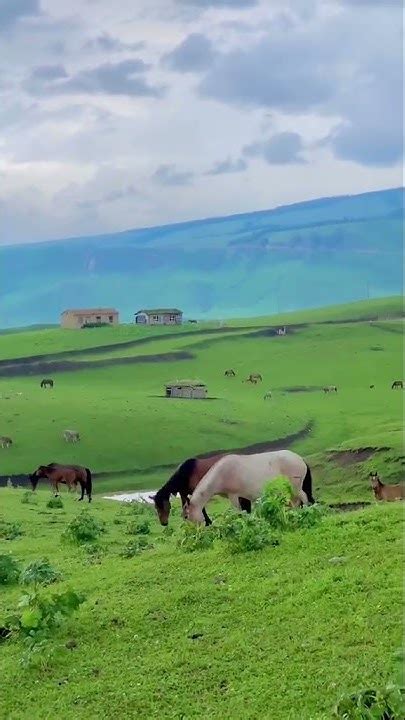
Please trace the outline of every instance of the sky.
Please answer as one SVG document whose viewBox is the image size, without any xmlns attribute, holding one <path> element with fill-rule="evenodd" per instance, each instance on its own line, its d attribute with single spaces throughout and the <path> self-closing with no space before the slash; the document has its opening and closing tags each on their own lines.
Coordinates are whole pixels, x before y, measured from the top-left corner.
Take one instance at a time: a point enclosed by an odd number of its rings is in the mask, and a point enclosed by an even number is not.
<svg viewBox="0 0 405 720">
<path fill-rule="evenodd" d="M 403 138 L 403 56 L 402 0 L 118 0 L 0 0 L 0 245 L 85 235 L 263 209 L 311 198 L 402 186 Z"/>
</svg>

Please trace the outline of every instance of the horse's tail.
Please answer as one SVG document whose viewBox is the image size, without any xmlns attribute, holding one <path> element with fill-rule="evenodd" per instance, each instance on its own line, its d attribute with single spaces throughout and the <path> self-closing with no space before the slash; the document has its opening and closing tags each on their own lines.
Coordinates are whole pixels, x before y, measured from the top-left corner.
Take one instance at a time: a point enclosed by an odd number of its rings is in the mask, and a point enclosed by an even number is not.
<svg viewBox="0 0 405 720">
<path fill-rule="evenodd" d="M 311 471 L 307 463 L 306 465 L 307 469 L 306 474 L 303 481 L 302 488 L 303 491 L 307 496 L 309 503 L 310 504 L 314 504 L 316 502 L 312 494 L 312 478 Z"/>
<path fill-rule="evenodd" d="M 38 476 L 35 474 L 29 476 L 30 478 L 32 489 L 34 491 L 35 491 L 38 484 L 38 480 L 39 480 Z"/>
<path fill-rule="evenodd" d="M 89 500 L 91 499 L 92 491 L 92 477 L 91 472 L 89 468 L 85 468 L 86 478 L 86 492 L 89 498 Z"/>
</svg>

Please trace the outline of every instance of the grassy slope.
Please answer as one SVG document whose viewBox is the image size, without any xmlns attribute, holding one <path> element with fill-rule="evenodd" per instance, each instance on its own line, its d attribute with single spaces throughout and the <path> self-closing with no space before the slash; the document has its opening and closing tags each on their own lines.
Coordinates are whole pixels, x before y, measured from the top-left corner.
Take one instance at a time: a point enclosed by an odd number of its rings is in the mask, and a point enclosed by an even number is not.
<svg viewBox="0 0 405 720">
<path fill-rule="evenodd" d="M 0 489 L 1 514 L 9 520 L 21 521 L 25 535 L 13 541 L 0 541 L 0 553 L 11 551 L 22 562 L 46 555 L 66 578 L 52 589 L 72 587 L 88 597 L 78 614 L 55 638 L 61 654 L 42 670 L 23 670 L 19 665 L 22 649 L 19 641 L 0 645 L 0 718 L 42 720 L 57 716 L 67 720 L 123 717 L 195 720 L 201 717 L 235 720 L 327 720 L 340 693 L 381 685 L 397 677 L 395 654 L 401 642 L 402 506 L 374 506 L 360 512 L 326 518 L 320 528 L 285 535 L 279 547 L 248 555 L 228 556 L 223 546 L 185 556 L 153 520 L 153 549 L 127 561 L 119 555 L 129 538 L 125 525 L 113 523 L 121 508 L 96 496 L 90 511 L 107 522 L 106 557 L 92 565 L 83 551 L 66 547 L 60 541 L 61 531 L 78 509 L 73 496 L 64 495 L 64 511 L 47 511 L 48 489 L 38 492 L 38 505 L 21 505 L 22 490 Z M 389 390 L 393 377 L 401 377 L 402 323 L 388 320 L 376 323 L 312 324 L 282 338 L 249 336 L 236 330 L 234 337 L 200 337 L 193 327 L 190 337 L 155 340 L 149 346 L 158 353 L 189 344 L 195 360 L 165 364 L 113 365 L 118 352 L 106 351 L 113 364 L 108 369 L 56 374 L 55 392 L 40 391 L 37 377 L 0 378 L 1 433 L 6 432 L 15 438 L 15 448 L 1 453 L 2 473 L 26 471 L 45 460 L 63 459 L 86 463 L 96 470 L 142 469 L 140 473 L 95 480 L 96 491 L 152 486 L 169 475 L 155 466 L 176 463 L 190 454 L 220 447 L 234 447 L 287 435 L 314 420 L 313 432 L 294 445 L 313 465 L 317 496 L 324 500 L 370 499 L 367 471 L 376 466 L 385 477 L 400 477 L 402 393 Z M 163 381 L 176 376 L 202 376 L 218 400 L 206 402 L 168 401 L 161 397 Z M 293 323 L 364 317 L 398 316 L 398 300 L 371 306 L 344 308 L 291 317 Z M 327 460 L 332 449 L 369 447 L 390 447 L 364 463 L 344 467 Z M 72 348 L 85 334 L 46 330 L 48 353 Z M 336 382 L 339 394 L 325 397 L 321 391 L 285 395 L 283 388 L 296 385 L 320 386 Z M 0 619 L 14 607 L 22 590 L 15 586 L 1 591 Z M 22 334 L 17 349 L 8 335 L 7 357 L 30 355 L 33 337 Z M 68 426 L 79 427 L 84 439 L 74 450 L 60 441 L 60 430 Z M 249 387 L 240 382 L 244 373 L 260 369 L 266 378 L 262 387 Z M 236 380 L 224 380 L 223 369 L 231 365 L 239 371 Z M 91 336 L 94 344 L 110 343 L 102 329 Z M 271 386 L 274 400 L 264 403 L 262 392 Z M 341 565 L 328 562 L 335 556 L 347 558 Z M 78 643 L 73 650 L 64 649 L 68 639 Z M 181 521 L 178 515 L 172 521 L 177 534 Z M 212 512 L 214 518 L 222 503 L 214 502 Z M 132 353 L 145 352 L 145 346 L 134 347 Z"/>
<path fill-rule="evenodd" d="M 174 465 L 188 456 L 221 448 L 235 448 L 284 437 L 300 430 L 314 420 L 313 431 L 294 445 L 319 467 L 315 474 L 317 488 L 328 498 L 337 493 L 336 481 L 341 480 L 355 497 L 368 497 L 369 489 L 361 465 L 342 469 L 333 464 L 325 465 L 325 451 L 341 447 L 390 447 L 393 452 L 375 455 L 369 464 L 382 470 L 385 477 L 397 477 L 400 470 L 402 393 L 389 391 L 392 380 L 402 375 L 401 361 L 402 323 L 384 321 L 374 325 L 364 322 L 348 324 L 312 324 L 282 338 L 254 336 L 236 330 L 232 335 L 201 336 L 193 327 L 188 337 L 168 337 L 128 349 L 105 352 L 101 357 L 111 357 L 112 366 L 97 370 L 86 368 L 84 359 L 92 357 L 85 352 L 74 359 L 83 361 L 82 372 L 55 374 L 55 391 L 42 391 L 36 377 L 0 378 L 1 411 L 0 434 L 11 434 L 15 443 L 11 451 L 2 451 L 2 474 L 27 472 L 44 461 L 75 461 L 88 465 L 96 472 L 121 472 L 119 476 L 97 481 L 99 489 L 153 487 L 167 476 L 167 469 L 159 470 L 159 466 Z M 164 382 L 180 377 L 200 377 L 207 383 L 212 401 L 196 403 L 162 398 Z M 316 322 L 350 317 L 397 315 L 399 301 L 392 301 L 313 313 Z M 125 366 L 113 365 L 116 357 L 149 353 L 162 353 L 184 348 L 193 353 L 195 359 L 179 362 L 147 363 Z M 55 353 L 82 340 L 86 333 L 46 331 L 48 353 Z M 24 346 L 24 335 L 7 337 L 9 356 L 33 354 L 30 333 Z M 62 442 L 61 433 L 64 428 L 78 429 L 84 439 L 74 450 Z M 255 388 L 241 383 L 242 378 L 252 371 L 262 371 L 264 384 Z M 335 382 L 339 388 L 338 396 L 326 396 L 315 388 Z M 101 344 L 110 338 L 103 329 L 91 335 L 92 342 Z M 285 389 L 296 385 L 314 387 L 313 392 L 287 393 Z M 237 379 L 224 379 L 223 372 L 226 367 L 236 367 Z M 116 332 L 117 339 L 127 338 L 133 328 L 119 328 Z M 273 400 L 264 403 L 263 394 L 270 387 L 273 393 Z M 298 313 L 290 318 L 291 322 L 304 321 Z M 12 337 L 19 338 L 18 347 L 13 348 Z M 311 321 L 311 313 L 305 313 L 305 322 Z M 36 352 L 45 348 L 41 343 Z"/>
<path fill-rule="evenodd" d="M 331 708 L 341 693 L 382 685 L 397 677 L 398 666 L 394 656 L 401 643 L 402 508 L 397 505 L 373 507 L 365 511 L 326 518 L 320 528 L 284 535 L 279 547 L 247 555 L 229 556 L 223 546 L 186 556 L 175 546 L 175 537 L 163 537 L 156 521 L 152 522 L 154 548 L 128 561 L 118 555 L 129 538 L 125 525 L 112 523 L 120 511 L 117 504 L 96 499 L 91 512 L 107 521 L 106 555 L 100 563 L 89 564 L 84 552 L 60 543 L 61 530 L 78 509 L 73 496 L 65 497 L 64 511 L 46 511 L 47 491 L 39 492 L 38 506 L 21 505 L 22 491 L 5 489 L 0 491 L 2 513 L 21 522 L 26 535 L 11 542 L 0 541 L 0 552 L 10 551 L 23 562 L 46 555 L 55 567 L 63 572 L 66 580 L 52 587 L 53 591 L 71 587 L 86 594 L 87 600 L 76 617 L 54 637 L 61 654 L 41 670 L 23 670 L 18 663 L 23 649 L 18 641 L 1 644 L 0 694 L 2 701 L 0 716 L 9 720 L 60 718 L 67 720 L 125 717 L 142 720 L 153 718 L 197 720 L 202 717 L 235 720 L 279 719 L 288 720 L 325 720 L 331 717 Z M 0 618 L 13 609 L 22 591 L 16 586 L 1 593 Z M 343 564 L 332 564 L 330 558 L 344 556 Z M 77 642 L 73 650 L 64 648 L 68 640 Z M 181 522 L 179 517 L 171 523 L 178 527 Z"/>
</svg>

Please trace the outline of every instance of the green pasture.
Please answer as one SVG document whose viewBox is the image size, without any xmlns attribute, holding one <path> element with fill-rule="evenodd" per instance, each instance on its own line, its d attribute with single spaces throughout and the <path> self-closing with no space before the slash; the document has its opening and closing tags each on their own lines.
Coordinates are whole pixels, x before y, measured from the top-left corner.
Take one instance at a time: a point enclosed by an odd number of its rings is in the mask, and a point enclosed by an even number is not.
<svg viewBox="0 0 405 720">
<path fill-rule="evenodd" d="M 402 320 L 397 318 L 401 305 L 398 299 L 357 305 L 340 309 L 320 311 L 305 314 L 305 324 L 288 330 L 286 337 L 274 337 L 265 330 L 276 325 L 271 318 L 258 320 L 256 326 L 204 333 L 192 326 L 170 330 L 157 339 L 157 329 L 125 327 L 83 331 L 48 330 L 0 337 L 0 360 L 42 354 L 51 364 L 60 352 L 87 338 L 101 346 L 114 336 L 118 344 L 94 356 L 86 348 L 72 358 L 80 370 L 47 372 L 55 381 L 54 390 L 43 390 L 38 386 L 45 373 L 38 373 L 35 364 L 17 367 L 18 376 L 6 377 L 7 368 L 0 366 L 0 435 L 12 436 L 13 448 L 0 451 L 1 476 L 31 472 L 37 465 L 53 461 L 83 463 L 96 474 L 96 491 L 153 488 L 170 474 L 170 469 L 189 456 L 222 449 L 227 450 L 280 440 L 280 447 L 290 444 L 289 436 L 301 433 L 292 445 L 314 466 L 315 488 L 323 499 L 340 497 L 342 492 L 361 499 L 369 497 L 367 470 L 376 467 L 385 478 L 399 478 L 401 469 L 403 393 L 389 389 L 393 380 L 402 377 Z M 208 385 L 209 400 L 197 401 L 164 398 L 164 383 L 185 378 L 199 378 Z M 339 450 L 355 450 L 372 448 L 364 463 L 340 462 Z M 152 342 L 120 349 L 120 342 L 131 334 L 149 336 Z M 67 445 L 62 438 L 63 429 L 79 430 L 82 440 L 76 445 Z M 264 382 L 254 386 L 241 382 L 252 372 L 261 372 Z M 190 359 L 166 360 L 165 354 L 186 351 Z M 323 395 L 323 385 L 338 385 L 338 394 Z M 224 371 L 231 366 L 238 373 L 236 378 L 224 378 Z M 289 316 L 289 324 L 297 325 L 302 313 Z M 381 316 L 381 320 L 371 323 L 362 317 Z M 264 401 L 264 393 L 271 389 L 273 399 Z M 138 362 L 121 365 L 132 358 Z"/>
</svg>

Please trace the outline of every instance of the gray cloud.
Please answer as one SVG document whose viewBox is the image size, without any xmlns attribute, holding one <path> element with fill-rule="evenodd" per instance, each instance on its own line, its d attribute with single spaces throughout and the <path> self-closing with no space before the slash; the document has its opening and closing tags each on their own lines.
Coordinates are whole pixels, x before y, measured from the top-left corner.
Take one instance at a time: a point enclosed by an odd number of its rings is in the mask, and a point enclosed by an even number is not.
<svg viewBox="0 0 405 720">
<path fill-rule="evenodd" d="M 388 6 L 395 6 L 402 7 L 403 3 L 403 0 L 340 0 L 341 4 L 346 5 L 357 6 L 361 7 L 370 6 L 374 6 L 384 11 Z"/>
<path fill-rule="evenodd" d="M 54 66 L 59 70 L 53 70 L 59 75 L 46 76 L 47 72 L 53 72 L 48 68 L 40 68 L 38 78 L 38 68 L 34 69 L 24 86 L 27 91 L 34 95 L 56 95 L 82 93 L 95 95 L 99 94 L 160 97 L 164 88 L 150 86 L 142 76 L 149 66 L 140 59 L 130 59 L 115 63 L 106 63 L 90 69 L 81 71 L 69 76 L 62 66 Z"/>
<path fill-rule="evenodd" d="M 27 17 L 36 16 L 41 14 L 41 9 L 39 0 L 0 0 L 0 30 L 5 29 L 17 22 L 21 19 Z"/>
<path fill-rule="evenodd" d="M 202 81 L 199 88 L 200 95 L 227 103 L 243 106 L 269 107 L 291 113 L 305 111 L 318 106 L 333 96 L 336 84 L 336 68 L 329 64 L 325 65 L 321 60 L 326 48 L 310 46 L 311 40 L 304 33 L 280 33 L 278 37 L 262 40 L 247 49 L 241 48 L 222 55 Z"/>
<path fill-rule="evenodd" d="M 281 165 L 297 163 L 304 163 L 305 161 L 301 154 L 304 147 L 302 139 L 298 133 L 292 132 L 282 132 L 272 136 L 271 138 L 265 141 L 260 141 L 247 146 L 243 150 L 244 155 L 250 157 L 259 157 L 265 160 L 269 164 L 277 164 Z"/>
<path fill-rule="evenodd" d="M 204 9 L 211 8 L 231 8 L 236 9 L 247 8 L 255 6 L 258 4 L 258 0 L 177 0 L 178 4 L 191 7 Z"/>
<path fill-rule="evenodd" d="M 216 175 L 226 174 L 230 174 L 242 172 L 247 169 L 248 165 L 246 160 L 244 158 L 240 158 L 236 160 L 232 160 L 230 157 L 222 161 L 218 161 L 206 174 L 215 176 Z"/>
<path fill-rule="evenodd" d="M 103 33 L 99 35 L 88 39 L 83 45 L 84 49 L 106 52 L 118 52 L 130 50 L 133 51 L 137 51 L 143 48 L 144 44 L 143 42 L 127 43 L 123 42 L 118 38 L 113 36 L 108 33 Z"/>
<path fill-rule="evenodd" d="M 165 186 L 183 186 L 191 184 L 194 178 L 194 173 L 187 171 L 181 171 L 177 170 L 175 165 L 171 164 L 166 164 L 159 166 L 152 176 L 153 181 Z"/>
<path fill-rule="evenodd" d="M 196 72 L 205 70 L 210 66 L 216 57 L 216 53 L 209 38 L 202 34 L 198 33 L 193 33 L 188 36 L 172 51 L 163 56 L 163 63 L 170 69 L 180 72 Z"/>
</svg>

